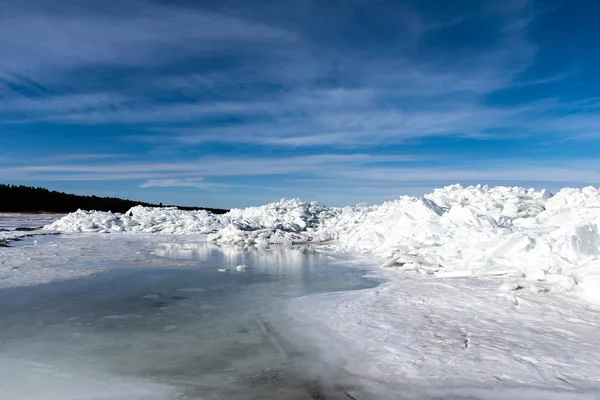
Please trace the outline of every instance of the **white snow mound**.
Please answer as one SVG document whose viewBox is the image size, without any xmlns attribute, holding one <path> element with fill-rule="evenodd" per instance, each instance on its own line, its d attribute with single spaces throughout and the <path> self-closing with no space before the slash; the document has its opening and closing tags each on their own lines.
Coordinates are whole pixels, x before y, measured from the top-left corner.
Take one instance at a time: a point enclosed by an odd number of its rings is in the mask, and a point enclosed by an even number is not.
<svg viewBox="0 0 600 400">
<path fill-rule="evenodd" d="M 215 215 L 205 211 L 182 211 L 172 208 L 156 208 L 134 207 L 124 214 L 78 210 L 49 225 L 45 229 L 62 232 L 133 232 L 187 234 L 202 234 L 206 241 L 246 245 L 328 243 L 335 249 L 374 253 L 387 259 L 384 265 L 447 277 L 479 275 L 508 275 L 521 276 L 536 280 L 541 284 L 579 290 L 588 298 L 599 298 L 592 292 L 597 290 L 600 273 L 600 191 L 592 186 L 581 189 L 565 188 L 553 196 L 546 190 L 539 191 L 518 187 L 496 187 L 451 185 L 419 198 L 405 196 L 382 205 L 332 208 L 316 202 L 305 202 L 298 199 L 288 199 L 258 207 L 235 209 L 223 215 Z"/>
</svg>

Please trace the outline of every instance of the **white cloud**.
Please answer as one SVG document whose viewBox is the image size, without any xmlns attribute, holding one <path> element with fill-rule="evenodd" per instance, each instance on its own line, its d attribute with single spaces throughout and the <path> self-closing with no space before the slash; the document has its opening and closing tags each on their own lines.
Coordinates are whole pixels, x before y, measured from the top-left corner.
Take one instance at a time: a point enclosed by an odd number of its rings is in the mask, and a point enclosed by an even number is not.
<svg viewBox="0 0 600 400">
<path fill-rule="evenodd" d="M 183 58 L 192 54 L 200 54 L 230 47 L 240 50 L 245 46 L 259 43 L 264 46 L 293 43 L 295 35 L 283 29 L 218 13 L 195 8 L 160 5 L 156 2 L 132 0 L 122 4 L 118 9 L 103 7 L 99 4 L 67 8 L 37 7 L 26 7 L 16 2 L 4 7 L 0 19 L 0 51 L 3 55 L 0 61 L 0 69 L 6 71 L 41 70 L 50 65 L 55 68 L 66 68 L 95 65 L 141 66 L 154 65 Z"/>
<path fill-rule="evenodd" d="M 466 160 L 449 166 L 446 160 L 426 156 L 349 154 L 324 154 L 322 155 L 275 157 L 207 157 L 193 161 L 158 163 L 108 162 L 101 164 L 80 164 L 28 165 L 8 167 L 0 170 L 0 178 L 30 180 L 144 180 L 143 187 L 158 186 L 221 187 L 220 178 L 264 177 L 273 182 L 281 182 L 285 185 L 291 185 L 295 182 L 309 187 L 320 182 L 329 187 L 358 185 L 369 186 L 419 185 L 428 182 L 513 182 L 517 184 L 521 182 L 570 182 L 574 184 L 600 184 L 600 163 L 594 159 L 584 160 L 536 161 L 514 160 L 508 165 L 504 161 L 489 159 L 485 163 Z"/>
<path fill-rule="evenodd" d="M 397 35 L 393 47 L 378 46 L 376 51 L 349 43 L 340 32 L 356 32 L 349 15 L 334 7 L 299 2 L 294 6 L 330 21 L 323 29 L 332 29 L 331 35 L 315 40 L 313 31 L 318 21 L 301 17 L 302 13 L 288 13 L 289 6 L 277 3 L 267 11 L 238 7 L 208 10 L 192 7 L 167 6 L 135 0 L 116 13 L 82 7 L 68 13 L 44 8 L 25 9 L 15 5 L 11 13 L 0 19 L 0 37 L 12 38 L 0 40 L 0 51 L 4 56 L 0 62 L 0 71 L 11 71 L 10 63 L 16 63 L 18 71 L 44 66 L 43 70 L 63 71 L 64 78 L 71 79 L 69 71 L 113 65 L 151 72 L 157 65 L 178 66 L 187 58 L 215 59 L 232 57 L 238 60 L 233 66 L 174 74 L 150 74 L 151 78 L 132 77 L 111 92 L 88 92 L 50 95 L 32 98 L 17 95 L 0 98 L 5 121 L 26 123 L 40 121 L 77 124 L 123 123 L 159 127 L 165 132 L 162 142 L 199 143 L 209 141 L 236 143 L 255 143 L 272 146 L 347 146 L 402 142 L 407 138 L 437 135 L 458 135 L 475 136 L 492 127 L 522 128 L 528 119 L 519 107 L 498 108 L 482 105 L 481 96 L 506 86 L 531 63 L 536 49 L 526 38 L 524 28 L 499 29 L 495 43 L 474 52 L 439 51 L 435 57 L 418 55 L 424 36 L 430 34 L 443 35 L 446 28 L 480 18 L 497 18 L 498 10 L 488 15 L 461 15 L 459 19 L 436 20 L 420 15 L 416 8 L 399 3 L 382 15 L 382 22 Z M 510 25 L 532 2 L 508 1 L 501 8 L 504 26 Z M 227 124 L 220 128 L 201 128 L 211 125 L 210 120 L 242 120 L 242 127 Z M 166 94 L 187 97 L 187 101 L 156 102 L 155 97 Z M 340 81 L 335 84 L 319 84 L 333 78 Z M 279 88 L 261 92 L 264 87 Z M 175 124 L 186 123 L 185 130 Z M 397 49 L 413 49 L 404 53 Z"/>
<path fill-rule="evenodd" d="M 162 187 L 185 187 L 209 190 L 222 190 L 230 185 L 226 185 L 213 182 L 208 182 L 201 178 L 171 178 L 169 179 L 157 179 L 149 180 L 145 182 L 140 185 L 141 188 Z"/>
<path fill-rule="evenodd" d="M 0 98 L 0 103 L 3 113 L 14 111 L 31 115 L 37 115 L 39 119 L 49 118 L 53 115 L 63 116 L 76 115 L 83 112 L 90 113 L 96 113 L 108 110 L 122 107 L 127 101 L 125 97 L 114 93 L 85 93 L 81 94 L 55 95 L 57 96 L 33 98 L 20 95 L 16 95 L 4 99 Z"/>
<path fill-rule="evenodd" d="M 222 157 L 212 156 L 190 161 L 155 163 L 131 163 L 75 164 L 31 165 L 8 167 L 0 171 L 0 177 L 18 175 L 24 178 L 28 176 L 49 179 L 63 179 L 67 180 L 86 176 L 91 180 L 154 179 L 172 179 L 176 173 L 178 178 L 192 178 L 214 176 L 245 176 L 260 175 L 264 176 L 306 173 L 317 173 L 343 169 L 352 166 L 364 166 L 384 162 L 410 162 L 420 158 L 408 155 L 397 155 L 381 156 L 365 154 L 322 154 L 317 155 L 266 158 L 264 157 Z"/>
</svg>

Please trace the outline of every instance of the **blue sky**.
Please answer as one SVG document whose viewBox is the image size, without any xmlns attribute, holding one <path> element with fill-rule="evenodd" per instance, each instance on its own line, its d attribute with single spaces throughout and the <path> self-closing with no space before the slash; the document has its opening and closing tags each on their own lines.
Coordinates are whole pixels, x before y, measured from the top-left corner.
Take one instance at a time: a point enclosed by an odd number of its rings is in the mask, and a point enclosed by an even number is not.
<svg viewBox="0 0 600 400">
<path fill-rule="evenodd" d="M 600 184 L 600 65 L 598 16 L 600 5 L 597 1 L 542 1 L 526 0 L 480 1 L 275 0 L 171 1 L 130 0 L 118 3 L 65 0 L 0 1 L 0 182 L 41 186 L 76 193 L 117 196 L 171 204 L 234 207 L 262 204 L 284 197 L 299 197 L 335 205 L 382 202 L 403 194 L 420 195 L 447 184 L 523 185 L 549 189 Z"/>
</svg>

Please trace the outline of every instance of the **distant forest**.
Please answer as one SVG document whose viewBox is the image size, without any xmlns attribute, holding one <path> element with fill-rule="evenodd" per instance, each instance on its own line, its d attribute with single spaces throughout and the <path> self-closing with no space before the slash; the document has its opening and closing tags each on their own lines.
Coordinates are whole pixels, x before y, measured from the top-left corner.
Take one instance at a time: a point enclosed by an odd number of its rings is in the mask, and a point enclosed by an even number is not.
<svg viewBox="0 0 600 400">
<path fill-rule="evenodd" d="M 85 210 L 108 211 L 123 213 L 132 207 L 138 205 L 150 207 L 159 207 L 163 204 L 154 204 L 110 197 L 84 196 L 64 193 L 37 187 L 21 186 L 0 184 L 0 212 L 29 212 L 33 213 L 37 212 L 64 213 L 73 212 L 79 209 Z M 216 214 L 223 214 L 229 210 L 200 207 L 183 207 L 177 206 L 177 208 L 184 210 L 206 210 Z"/>
</svg>

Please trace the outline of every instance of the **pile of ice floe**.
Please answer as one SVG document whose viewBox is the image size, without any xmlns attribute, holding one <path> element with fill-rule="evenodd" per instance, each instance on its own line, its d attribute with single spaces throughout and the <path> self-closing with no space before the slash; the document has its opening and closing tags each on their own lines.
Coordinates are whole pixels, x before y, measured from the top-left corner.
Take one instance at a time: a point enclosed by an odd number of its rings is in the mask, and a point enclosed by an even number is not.
<svg viewBox="0 0 600 400">
<path fill-rule="evenodd" d="M 317 232 L 319 226 L 338 212 L 336 208 L 329 208 L 317 202 L 308 203 L 297 199 L 287 199 L 263 206 L 240 209 L 234 209 L 223 215 L 215 215 L 206 211 L 182 211 L 175 208 L 153 208 L 138 206 L 132 208 L 124 214 L 114 214 L 109 212 L 87 211 L 78 210 L 47 226 L 46 229 L 69 233 L 78 232 L 128 232 L 174 234 L 205 234 L 207 240 L 221 243 L 242 244 L 263 244 L 284 243 L 297 244 L 312 241 L 321 242 L 330 239 Z"/>
<path fill-rule="evenodd" d="M 523 276 L 569 289 L 574 287 L 585 288 L 587 293 L 600 293 L 600 194 L 597 188 L 563 189 L 553 197 L 549 192 L 517 187 L 466 187 L 455 185 L 436 190 L 422 198 L 404 197 L 376 206 L 330 208 L 315 202 L 304 202 L 297 199 L 285 200 L 259 207 L 233 210 L 221 216 L 202 211 L 189 212 L 168 208 L 154 208 L 135 207 L 124 214 L 79 211 L 70 214 L 45 228 L 63 232 L 126 232 L 202 234 L 207 241 L 248 245 L 316 243 L 328 243 L 335 249 L 376 253 L 388 260 L 385 265 L 442 276 L 505 275 Z"/>
</svg>

